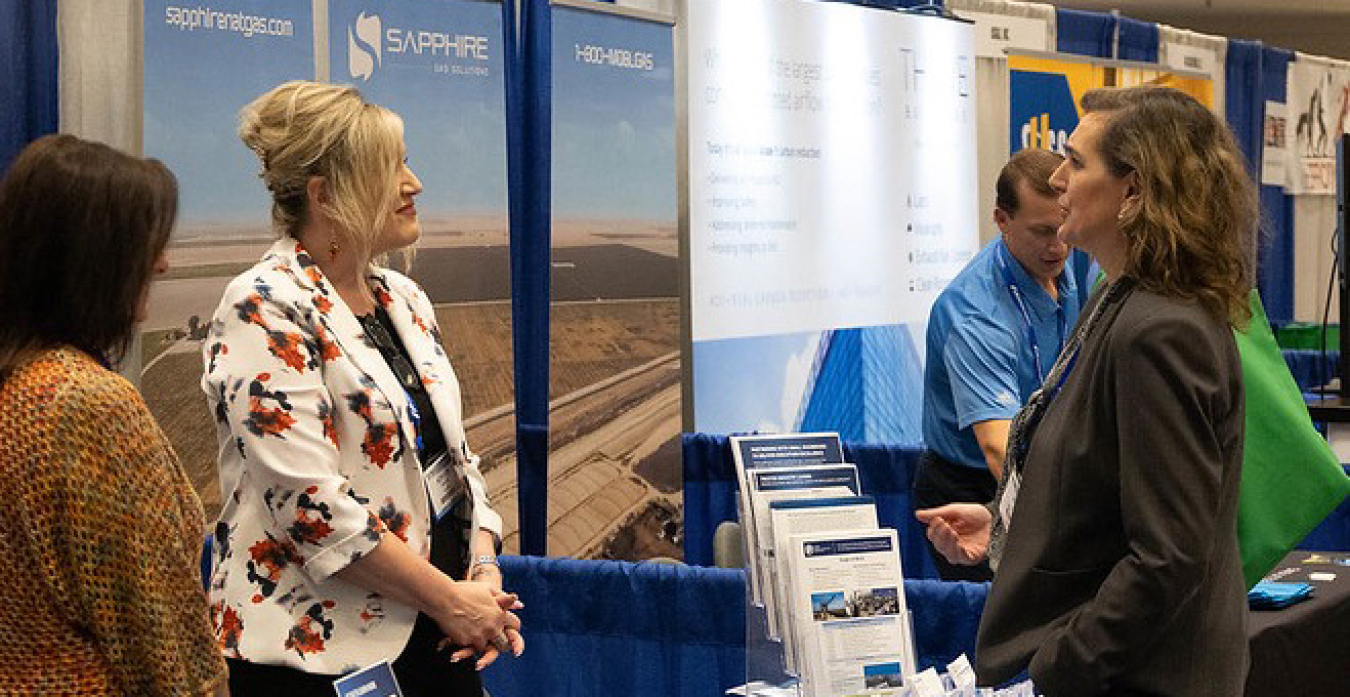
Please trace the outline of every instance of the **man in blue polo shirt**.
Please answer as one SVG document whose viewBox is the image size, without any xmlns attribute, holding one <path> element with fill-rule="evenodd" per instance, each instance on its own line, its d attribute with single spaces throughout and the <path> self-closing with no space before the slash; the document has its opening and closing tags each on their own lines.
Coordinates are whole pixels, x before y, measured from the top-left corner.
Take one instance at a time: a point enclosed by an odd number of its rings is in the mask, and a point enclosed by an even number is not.
<svg viewBox="0 0 1350 697">
<path fill-rule="evenodd" d="M 1048 373 L 1079 314 L 1080 300 L 1073 274 L 1065 269 L 1070 250 L 1056 235 L 1065 215 L 1047 181 L 1063 159 L 1050 151 L 1025 149 L 1014 155 L 1004 167 L 997 182 L 994 218 L 1002 234 L 979 252 L 939 296 L 932 309 L 927 330 L 923 435 L 928 448 L 915 475 L 913 497 L 916 510 L 955 502 L 987 502 L 993 500 L 1003 464 L 1011 420 Z M 993 576 L 986 563 L 972 567 L 951 565 L 929 545 L 944 580 L 989 580 Z"/>
</svg>

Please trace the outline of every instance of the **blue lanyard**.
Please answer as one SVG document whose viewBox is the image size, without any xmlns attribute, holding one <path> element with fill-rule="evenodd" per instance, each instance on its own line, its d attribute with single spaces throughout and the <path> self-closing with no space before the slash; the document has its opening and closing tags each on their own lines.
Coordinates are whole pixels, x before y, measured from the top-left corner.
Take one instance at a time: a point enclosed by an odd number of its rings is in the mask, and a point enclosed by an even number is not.
<svg viewBox="0 0 1350 697">
<path fill-rule="evenodd" d="M 1007 250 L 1001 243 L 997 251 L 996 258 L 1006 287 L 1023 321 L 1027 343 L 1031 350 L 1037 383 L 1043 380 L 1046 376 L 1032 319 L 1025 299 L 1021 289 L 1018 285 L 1005 255 Z M 1058 312 L 1059 330 L 1059 342 L 1062 348 L 1063 338 L 1063 312 Z"/>
<path fill-rule="evenodd" d="M 415 435 L 415 443 L 418 450 L 419 457 L 422 456 L 423 447 L 423 442 L 420 413 L 411 394 L 404 389 L 405 394 L 408 404 L 409 413 L 413 423 Z"/>
</svg>

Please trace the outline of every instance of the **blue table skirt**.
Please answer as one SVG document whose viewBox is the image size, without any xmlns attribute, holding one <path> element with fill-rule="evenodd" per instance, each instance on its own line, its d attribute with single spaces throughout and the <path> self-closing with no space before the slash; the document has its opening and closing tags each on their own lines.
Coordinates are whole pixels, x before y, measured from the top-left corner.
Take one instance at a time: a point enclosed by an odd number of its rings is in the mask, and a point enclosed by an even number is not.
<svg viewBox="0 0 1350 697">
<path fill-rule="evenodd" d="M 522 658 L 505 657 L 485 672 L 485 682 L 493 697 L 548 695 L 611 697 L 622 695 L 710 697 L 746 680 L 745 572 L 683 565 L 504 556 L 501 561 L 509 590 L 518 593 L 527 607 L 520 611 L 527 648 Z M 905 582 L 906 601 L 911 610 L 920 666 L 944 665 L 961 653 L 972 653 L 988 584 L 911 580 Z"/>
</svg>

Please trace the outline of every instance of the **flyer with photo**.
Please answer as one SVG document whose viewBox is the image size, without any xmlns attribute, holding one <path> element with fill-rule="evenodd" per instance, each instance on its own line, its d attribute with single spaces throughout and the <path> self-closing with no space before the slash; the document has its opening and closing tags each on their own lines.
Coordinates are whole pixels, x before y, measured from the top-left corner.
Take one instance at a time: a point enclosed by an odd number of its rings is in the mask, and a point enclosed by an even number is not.
<svg viewBox="0 0 1350 697">
<path fill-rule="evenodd" d="M 770 517 L 766 528 L 771 531 L 769 543 L 772 551 L 764 567 L 769 577 L 765 604 L 771 627 L 776 624 L 783 635 L 785 667 L 789 673 L 797 673 L 802 660 L 800 656 L 801 642 L 794 632 L 789 591 L 787 587 L 787 573 L 777 561 L 790 556 L 789 541 L 793 536 L 817 532 L 853 530 L 870 531 L 878 527 L 876 508 L 872 497 L 850 496 L 851 497 L 784 500 L 773 502 L 770 506 Z"/>
<path fill-rule="evenodd" d="M 781 560 L 788 570 L 788 590 L 801 662 L 799 669 L 804 697 L 862 694 L 873 695 L 900 695 L 905 686 L 904 676 L 916 673 L 915 655 L 903 589 L 903 580 L 896 531 L 876 529 L 811 533 L 791 536 L 785 558 Z"/>
</svg>

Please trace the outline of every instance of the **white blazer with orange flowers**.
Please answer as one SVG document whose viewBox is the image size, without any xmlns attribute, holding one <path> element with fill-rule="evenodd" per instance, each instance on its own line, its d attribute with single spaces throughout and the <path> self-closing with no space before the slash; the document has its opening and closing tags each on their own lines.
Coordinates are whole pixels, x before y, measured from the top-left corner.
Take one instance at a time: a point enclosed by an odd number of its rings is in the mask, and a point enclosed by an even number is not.
<svg viewBox="0 0 1350 697">
<path fill-rule="evenodd" d="M 314 673 L 340 673 L 397 656 L 407 642 L 417 611 L 332 576 L 374 547 L 385 532 L 399 536 L 418 554 L 429 555 L 431 515 L 405 390 L 310 256 L 294 239 L 283 238 L 253 267 L 230 283 L 215 313 L 203 349 L 205 371 L 202 384 L 218 424 L 220 484 L 225 503 L 216 527 L 209 592 L 214 626 L 223 654 L 259 663 L 287 665 Z M 375 269 L 369 277 L 378 302 L 387 310 L 429 394 L 447 442 L 472 490 L 473 528 L 501 534 L 501 518 L 488 507 L 483 477 L 465 442 L 458 381 L 444 351 L 429 298 L 411 279 L 389 270 Z"/>
</svg>

